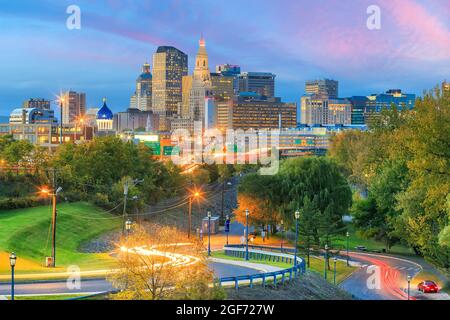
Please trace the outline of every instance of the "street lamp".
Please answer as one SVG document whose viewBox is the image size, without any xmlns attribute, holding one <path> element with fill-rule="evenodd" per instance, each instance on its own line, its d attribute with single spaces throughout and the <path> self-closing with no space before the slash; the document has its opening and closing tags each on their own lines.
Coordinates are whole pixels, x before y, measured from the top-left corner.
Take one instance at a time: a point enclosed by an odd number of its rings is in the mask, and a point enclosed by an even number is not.
<svg viewBox="0 0 450 320">
<path fill-rule="evenodd" d="M 324 263 L 325 261 L 324 266 L 325 264 L 324 273 L 324 278 L 326 281 L 327 277 L 327 270 L 328 254 L 328 246 L 329 245 L 325 244 L 325 256 Z"/>
<path fill-rule="evenodd" d="M 132 226 L 132 221 L 129 219 L 128 219 L 125 224 L 125 228 L 127 232 L 127 238 L 131 230 Z"/>
<path fill-rule="evenodd" d="M 225 227 L 226 237 L 226 244 L 228 247 L 229 242 L 229 238 L 230 226 L 230 218 L 228 214 L 226 217 Z"/>
<path fill-rule="evenodd" d="M 283 250 L 284 233 L 284 221 L 282 220 L 280 221 L 281 227 L 281 237 L 282 235 L 281 240 L 281 250 Z"/>
<path fill-rule="evenodd" d="M 346 250 L 347 254 L 346 258 L 347 262 L 347 266 L 349 266 L 349 237 L 350 235 L 348 231 L 346 233 Z"/>
<path fill-rule="evenodd" d="M 298 265 L 297 264 L 297 260 L 298 242 L 298 222 L 300 217 L 300 213 L 299 210 L 296 210 L 294 216 L 295 214 L 296 226 L 296 235 L 295 240 L 294 257 L 294 266 Z"/>
<path fill-rule="evenodd" d="M 11 300 L 14 300 L 14 271 L 16 263 L 17 257 L 14 252 L 12 253 L 11 254 L 9 258 L 10 260 L 11 272 Z"/>
<path fill-rule="evenodd" d="M 249 239 L 249 225 L 248 227 L 249 210 L 247 209 L 245 210 L 246 220 L 246 247 L 245 260 L 248 261 L 249 259 L 248 249 Z"/>
<path fill-rule="evenodd" d="M 192 223 L 192 203 L 194 198 L 198 198 L 200 195 L 201 194 L 197 191 L 193 193 L 189 196 L 188 219 L 188 237 L 189 239 L 191 235 Z"/>
<path fill-rule="evenodd" d="M 412 279 L 410 275 L 408 275 L 407 278 L 408 285 L 407 292 L 407 300 L 410 300 L 410 285 L 411 279 Z"/>
<path fill-rule="evenodd" d="M 334 281 L 333 280 L 334 284 L 335 285 L 336 285 L 336 281 L 337 265 L 337 257 L 334 257 Z"/>
<path fill-rule="evenodd" d="M 56 234 L 57 212 L 57 207 L 56 209 L 57 201 L 57 196 L 63 189 L 59 187 L 53 192 L 45 188 L 41 189 L 41 192 L 48 195 L 52 197 L 52 258 L 51 265 L 53 268 L 56 267 Z"/>
<path fill-rule="evenodd" d="M 207 212 L 208 222 L 208 256 L 211 256 L 211 212 L 209 211 Z"/>
</svg>

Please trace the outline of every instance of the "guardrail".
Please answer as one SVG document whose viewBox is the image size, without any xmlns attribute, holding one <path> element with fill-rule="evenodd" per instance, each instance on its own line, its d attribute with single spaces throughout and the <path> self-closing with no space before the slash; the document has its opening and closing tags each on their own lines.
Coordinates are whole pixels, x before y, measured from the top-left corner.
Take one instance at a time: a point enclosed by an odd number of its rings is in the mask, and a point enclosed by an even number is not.
<svg viewBox="0 0 450 320">
<path fill-rule="evenodd" d="M 280 279 L 281 284 L 291 280 L 301 274 L 305 273 L 306 269 L 305 261 L 298 256 L 294 264 L 294 257 L 292 254 L 284 253 L 282 252 L 293 252 L 293 249 L 283 249 L 275 247 L 255 246 L 249 246 L 248 254 L 250 259 L 258 261 L 267 261 L 293 263 L 293 267 L 273 272 L 269 272 L 258 274 L 230 277 L 224 277 L 217 279 L 220 286 L 224 285 L 226 283 L 233 283 L 236 290 L 238 290 L 240 285 L 249 285 L 250 288 L 253 288 L 255 280 L 261 281 L 264 288 L 267 281 L 273 281 L 273 283 L 276 287 Z M 225 254 L 236 257 L 245 258 L 246 250 L 244 245 L 229 245 L 224 247 Z M 279 253 L 275 252 L 277 251 L 282 251 Z"/>
</svg>

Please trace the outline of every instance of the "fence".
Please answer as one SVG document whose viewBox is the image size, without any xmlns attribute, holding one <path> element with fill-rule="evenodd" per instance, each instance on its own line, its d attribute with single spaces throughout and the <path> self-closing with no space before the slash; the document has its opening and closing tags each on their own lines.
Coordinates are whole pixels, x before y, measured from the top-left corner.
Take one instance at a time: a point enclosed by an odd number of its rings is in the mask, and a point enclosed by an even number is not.
<svg viewBox="0 0 450 320">
<path fill-rule="evenodd" d="M 257 246 L 249 245 L 248 254 L 250 259 L 254 260 L 292 263 L 293 267 L 273 272 L 269 272 L 257 274 L 232 277 L 223 277 L 218 279 L 219 285 L 229 284 L 232 283 L 237 291 L 240 285 L 248 285 L 252 289 L 255 281 L 261 281 L 264 288 L 266 285 L 267 281 L 272 281 L 275 286 L 280 282 L 283 284 L 287 281 L 291 281 L 293 277 L 295 278 L 298 274 L 302 274 L 306 271 L 305 261 L 299 257 L 296 258 L 296 263 L 294 263 L 294 258 L 292 254 L 284 253 L 282 252 L 293 252 L 294 250 L 289 248 L 285 249 L 274 247 Z M 229 245 L 224 247 L 225 254 L 231 256 L 244 258 L 246 253 L 245 245 Z M 280 253 L 275 252 L 280 250 Z"/>
</svg>

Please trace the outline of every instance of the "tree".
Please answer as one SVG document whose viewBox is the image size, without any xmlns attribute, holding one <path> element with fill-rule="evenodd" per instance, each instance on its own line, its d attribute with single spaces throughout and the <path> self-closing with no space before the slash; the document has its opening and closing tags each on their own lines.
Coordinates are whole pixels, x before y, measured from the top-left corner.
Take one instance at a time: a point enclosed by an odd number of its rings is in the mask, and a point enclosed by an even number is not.
<svg viewBox="0 0 450 320">
<path fill-rule="evenodd" d="M 308 269 L 310 266 L 310 258 L 311 246 L 314 244 L 319 244 L 319 235 L 315 232 L 317 231 L 315 227 L 319 219 L 319 211 L 317 208 L 317 197 L 312 202 L 306 195 L 303 200 L 303 207 L 299 210 L 300 214 L 298 223 L 299 227 L 299 233 L 300 237 L 303 241 L 305 249 L 307 256 L 307 263 Z"/>
<path fill-rule="evenodd" d="M 214 281 L 214 277 L 206 262 L 203 245 L 197 242 L 186 245 L 187 240 L 184 235 L 174 228 L 164 226 L 152 225 L 146 230 L 138 225 L 128 238 L 122 239 L 122 243 L 119 249 L 117 269 L 108 277 L 114 287 L 121 289 L 119 293 L 112 295 L 112 299 L 123 300 L 152 300 L 175 299 L 220 299 L 225 297 L 222 290 L 216 286 L 210 286 Z"/>
</svg>

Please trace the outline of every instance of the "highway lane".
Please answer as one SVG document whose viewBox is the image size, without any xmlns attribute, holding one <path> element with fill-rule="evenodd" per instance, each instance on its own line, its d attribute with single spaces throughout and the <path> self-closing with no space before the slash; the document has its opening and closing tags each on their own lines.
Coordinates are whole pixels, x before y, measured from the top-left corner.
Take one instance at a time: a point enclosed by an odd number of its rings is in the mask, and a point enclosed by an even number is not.
<svg viewBox="0 0 450 320">
<path fill-rule="evenodd" d="M 67 288 L 66 281 L 47 281 L 28 283 L 16 283 L 15 288 L 15 295 L 21 295 L 58 294 L 72 293 L 70 294 L 84 293 L 88 294 L 93 293 L 109 291 L 113 289 L 111 283 L 104 279 L 81 279 L 81 288 L 72 290 Z M 259 273 L 261 271 L 251 268 L 215 262 L 210 262 L 209 264 L 217 277 L 225 277 L 247 275 Z M 10 295 L 10 284 L 0 284 L 0 295 Z"/>
<path fill-rule="evenodd" d="M 352 260 L 361 263 L 361 268 L 354 273 L 339 286 L 358 299 L 369 300 L 403 300 L 407 299 L 407 279 L 408 275 L 413 277 L 421 271 L 421 266 L 409 260 L 389 256 L 381 255 L 351 252 L 350 256 Z M 411 299 L 417 299 L 413 295 L 411 289 Z"/>
</svg>

